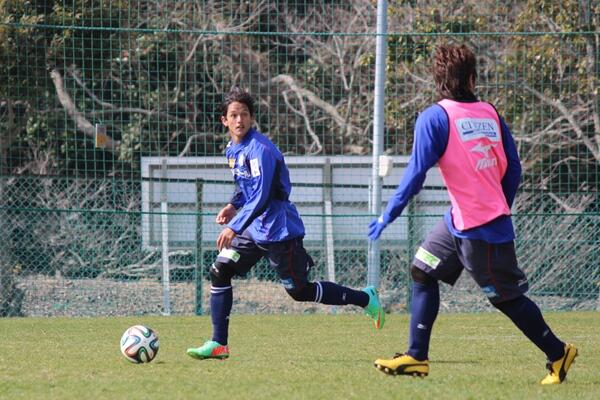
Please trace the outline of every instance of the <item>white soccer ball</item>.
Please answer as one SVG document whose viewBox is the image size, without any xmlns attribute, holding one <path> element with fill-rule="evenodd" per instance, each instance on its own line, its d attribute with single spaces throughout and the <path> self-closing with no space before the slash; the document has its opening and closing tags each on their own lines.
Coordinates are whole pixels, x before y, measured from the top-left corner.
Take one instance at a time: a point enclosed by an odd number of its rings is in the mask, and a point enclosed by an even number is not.
<svg viewBox="0 0 600 400">
<path fill-rule="evenodd" d="M 153 360 L 157 355 L 159 348 L 159 340 L 157 334 L 151 329 L 142 325 L 136 325 L 127 329 L 121 337 L 120 348 L 122 353 L 130 362 L 137 363 L 147 363 Z"/>
</svg>

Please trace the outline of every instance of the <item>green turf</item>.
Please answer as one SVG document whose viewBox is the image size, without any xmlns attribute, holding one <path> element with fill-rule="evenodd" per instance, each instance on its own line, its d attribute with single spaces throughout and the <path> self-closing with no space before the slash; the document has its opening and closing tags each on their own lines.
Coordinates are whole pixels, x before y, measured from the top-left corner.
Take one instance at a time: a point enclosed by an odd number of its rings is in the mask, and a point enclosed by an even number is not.
<svg viewBox="0 0 600 400">
<path fill-rule="evenodd" d="M 543 355 L 501 314 L 443 314 L 435 325 L 431 349 L 431 370 L 428 378 L 388 377 L 373 368 L 373 359 L 405 350 L 408 317 L 404 315 L 389 315 L 385 327 L 380 333 L 373 330 L 371 320 L 361 315 L 331 315 L 231 316 L 230 360 L 192 360 L 184 353 L 187 347 L 200 345 L 210 335 L 210 319 L 206 317 L 157 317 L 72 319 L 56 318 L 0 319 L 0 398 L 5 399 L 229 399 L 446 399 L 597 399 L 600 392 L 600 314 L 596 312 L 546 313 L 546 318 L 560 337 L 573 342 L 579 347 L 580 354 L 565 383 L 559 386 L 543 387 L 537 383 L 545 374 Z M 160 338 L 160 352 L 151 364 L 137 365 L 129 363 L 119 352 L 119 340 L 124 330 L 132 324 L 145 324 L 156 330 Z"/>
</svg>

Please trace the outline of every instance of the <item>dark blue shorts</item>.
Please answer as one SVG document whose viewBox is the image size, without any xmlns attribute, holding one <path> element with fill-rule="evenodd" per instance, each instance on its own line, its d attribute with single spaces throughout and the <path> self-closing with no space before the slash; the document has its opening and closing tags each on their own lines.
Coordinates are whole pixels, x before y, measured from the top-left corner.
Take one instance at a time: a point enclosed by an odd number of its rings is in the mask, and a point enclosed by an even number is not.
<svg viewBox="0 0 600 400">
<path fill-rule="evenodd" d="M 528 289 L 528 280 L 518 265 L 513 241 L 499 244 L 491 243 L 480 240 L 463 239 L 452 236 L 443 219 L 433 229 L 417 251 L 413 263 L 417 267 L 434 278 L 453 285 L 461 274 L 463 269 L 466 269 L 492 303 L 497 303 L 513 299 L 525 293 Z"/>
<path fill-rule="evenodd" d="M 246 231 L 235 237 L 232 242 L 231 248 L 222 250 L 217 257 L 217 261 L 226 268 L 231 268 L 236 276 L 245 276 L 250 270 L 261 258 L 266 257 L 272 267 L 277 273 L 285 290 L 300 290 L 308 283 L 308 273 L 314 262 L 303 247 L 303 237 L 295 238 L 287 241 L 264 244 L 257 244 Z"/>
</svg>

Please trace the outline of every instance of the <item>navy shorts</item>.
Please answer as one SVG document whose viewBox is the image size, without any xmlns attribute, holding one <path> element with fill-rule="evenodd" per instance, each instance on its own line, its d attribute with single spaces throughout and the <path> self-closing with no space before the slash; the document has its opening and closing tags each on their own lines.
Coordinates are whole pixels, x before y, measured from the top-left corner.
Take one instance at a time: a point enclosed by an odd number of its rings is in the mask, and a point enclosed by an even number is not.
<svg viewBox="0 0 600 400">
<path fill-rule="evenodd" d="M 281 282 L 286 290 L 300 290 L 308 283 L 308 273 L 314 262 L 303 247 L 303 238 L 299 237 L 285 241 L 266 244 L 257 244 L 246 231 L 234 238 L 229 249 L 223 249 L 216 258 L 222 267 L 231 268 L 236 276 L 245 276 L 250 270 L 261 258 L 266 257 L 272 268 L 276 271 Z"/>
<path fill-rule="evenodd" d="M 466 269 L 492 303 L 498 303 L 513 299 L 525 293 L 528 289 L 528 282 L 525 275 L 518 265 L 513 241 L 499 244 L 491 243 L 480 240 L 461 239 L 453 236 L 449 231 L 443 219 L 433 229 L 417 251 L 413 263 L 417 267 L 432 277 L 452 285 L 456 282 L 463 269 Z"/>
</svg>

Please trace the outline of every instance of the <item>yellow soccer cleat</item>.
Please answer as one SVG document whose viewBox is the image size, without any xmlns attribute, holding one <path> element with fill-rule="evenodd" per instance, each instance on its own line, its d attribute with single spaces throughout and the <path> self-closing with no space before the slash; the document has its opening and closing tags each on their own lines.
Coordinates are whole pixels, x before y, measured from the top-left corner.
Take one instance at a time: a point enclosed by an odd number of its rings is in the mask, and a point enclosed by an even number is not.
<svg viewBox="0 0 600 400">
<path fill-rule="evenodd" d="M 543 385 L 560 384 L 565 380 L 568 371 L 575 358 L 578 354 L 578 350 L 574 345 L 570 344 L 566 344 L 563 357 L 553 362 L 548 362 L 546 366 L 549 371 L 548 375 L 539 382 Z"/>
<path fill-rule="evenodd" d="M 374 362 L 374 366 L 381 371 L 389 375 L 407 375 L 423 377 L 427 376 L 429 371 L 429 364 L 428 360 L 420 361 L 416 360 L 411 355 L 396 353 L 393 359 L 378 359 Z"/>
</svg>

